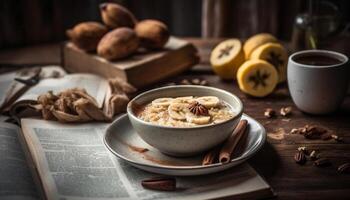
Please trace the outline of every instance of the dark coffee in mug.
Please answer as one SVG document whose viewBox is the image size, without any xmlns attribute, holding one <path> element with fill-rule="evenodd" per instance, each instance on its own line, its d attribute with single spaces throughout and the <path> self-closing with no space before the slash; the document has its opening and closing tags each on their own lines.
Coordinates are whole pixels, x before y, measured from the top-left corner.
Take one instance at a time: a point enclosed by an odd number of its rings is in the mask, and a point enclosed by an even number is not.
<svg viewBox="0 0 350 200">
<path fill-rule="evenodd" d="M 291 55 L 288 61 L 287 73 L 288 87 L 293 101 L 299 109 L 305 112 L 313 114 L 325 114 L 330 113 L 338 109 L 345 97 L 349 82 L 350 68 L 348 65 L 348 60 L 347 56 L 337 52 L 325 50 L 303 50 L 295 53 Z"/>
<path fill-rule="evenodd" d="M 298 63 L 308 65 L 323 66 L 327 66 L 339 64 L 343 63 L 345 61 L 338 59 L 340 58 L 332 57 L 332 55 L 323 54 L 315 53 L 305 53 L 307 54 L 302 54 L 294 57 L 293 60 Z"/>
</svg>

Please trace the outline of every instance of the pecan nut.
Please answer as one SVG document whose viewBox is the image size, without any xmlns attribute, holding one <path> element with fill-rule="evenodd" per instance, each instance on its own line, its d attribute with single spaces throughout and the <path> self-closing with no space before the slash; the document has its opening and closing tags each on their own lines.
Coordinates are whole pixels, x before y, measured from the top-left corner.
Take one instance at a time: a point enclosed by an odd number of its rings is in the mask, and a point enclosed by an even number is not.
<svg viewBox="0 0 350 200">
<path fill-rule="evenodd" d="M 305 126 L 305 128 L 304 137 L 308 139 L 321 139 L 323 135 L 324 134 L 328 132 L 327 129 L 317 126 Z"/>
<path fill-rule="evenodd" d="M 272 109 L 271 108 L 267 108 L 264 113 L 264 116 L 267 118 L 272 118 L 276 116 L 276 112 Z"/>
<path fill-rule="evenodd" d="M 326 158 L 321 158 L 319 159 L 315 161 L 314 160 L 314 165 L 318 167 L 323 167 L 330 166 L 331 164 L 330 160 Z"/>
<path fill-rule="evenodd" d="M 309 155 L 309 151 L 307 147 L 303 146 L 300 147 L 299 146 L 297 150 L 302 152 L 306 155 Z"/>
<path fill-rule="evenodd" d="M 291 115 L 292 111 L 292 107 L 288 106 L 289 107 L 282 107 L 280 110 L 280 114 L 283 116 L 287 116 Z"/>
<path fill-rule="evenodd" d="M 341 165 L 340 165 L 337 170 L 339 171 L 337 172 L 344 173 L 350 173 L 350 163 L 345 163 Z"/>
<path fill-rule="evenodd" d="M 295 154 L 294 158 L 295 162 L 301 165 L 305 164 L 307 160 L 306 161 L 306 157 L 303 151 L 299 151 Z"/>
</svg>

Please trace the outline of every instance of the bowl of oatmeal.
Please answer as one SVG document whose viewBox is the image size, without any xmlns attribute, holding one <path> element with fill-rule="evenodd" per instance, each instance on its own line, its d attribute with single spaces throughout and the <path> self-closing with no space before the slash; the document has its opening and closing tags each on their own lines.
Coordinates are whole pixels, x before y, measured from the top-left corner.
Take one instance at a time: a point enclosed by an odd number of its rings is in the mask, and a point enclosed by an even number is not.
<svg viewBox="0 0 350 200">
<path fill-rule="evenodd" d="M 166 154 L 176 156 L 191 156 L 202 152 L 214 147 L 224 141 L 232 132 L 240 120 L 243 110 L 243 105 L 239 98 L 231 93 L 217 88 L 202 86 L 169 86 L 151 90 L 140 94 L 130 101 L 127 107 L 127 113 L 133 127 L 144 141 Z"/>
</svg>

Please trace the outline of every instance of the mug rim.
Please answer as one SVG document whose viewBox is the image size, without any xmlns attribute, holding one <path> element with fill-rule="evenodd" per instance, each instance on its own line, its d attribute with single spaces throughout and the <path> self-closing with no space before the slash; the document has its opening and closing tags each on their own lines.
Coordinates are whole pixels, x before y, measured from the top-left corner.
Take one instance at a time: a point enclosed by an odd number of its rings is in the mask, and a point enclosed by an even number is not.
<svg viewBox="0 0 350 200">
<path fill-rule="evenodd" d="M 325 50 L 314 49 L 312 50 L 304 50 L 293 53 L 289 58 L 289 62 L 294 64 L 295 65 L 300 67 L 313 68 L 328 68 L 341 66 L 347 63 L 348 63 L 349 60 L 347 56 L 341 53 L 335 51 Z M 293 59 L 294 57 L 303 54 L 307 54 L 309 53 L 314 53 L 329 54 L 334 55 L 338 57 L 341 57 L 342 60 L 340 60 L 341 62 L 336 64 L 330 65 L 314 65 L 304 64 L 297 62 Z"/>
</svg>

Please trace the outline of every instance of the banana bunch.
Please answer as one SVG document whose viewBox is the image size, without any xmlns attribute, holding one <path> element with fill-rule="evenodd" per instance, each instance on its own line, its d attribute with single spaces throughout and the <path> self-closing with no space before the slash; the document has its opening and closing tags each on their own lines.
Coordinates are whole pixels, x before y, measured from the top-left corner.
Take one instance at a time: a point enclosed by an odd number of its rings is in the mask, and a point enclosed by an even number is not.
<svg viewBox="0 0 350 200">
<path fill-rule="evenodd" d="M 253 36 L 250 38 L 243 44 L 237 39 L 230 39 L 222 42 L 213 49 L 210 57 L 210 61 L 214 72 L 223 79 L 237 79 L 240 89 L 251 96 L 262 97 L 266 96 L 272 92 L 278 83 L 286 82 L 287 65 L 288 55 L 286 50 L 272 34 L 262 33 Z"/>
<path fill-rule="evenodd" d="M 185 96 L 187 97 L 169 98 L 163 98 L 155 99 L 155 100 L 151 102 L 153 107 L 160 107 L 167 108 L 168 114 L 171 120 L 179 121 L 183 121 L 196 124 L 199 125 L 209 124 L 211 120 L 211 117 L 207 115 L 196 115 L 191 112 L 190 113 L 189 106 L 190 104 L 195 101 L 199 102 L 200 104 L 204 106 L 208 109 L 216 107 L 219 105 L 220 101 L 217 97 L 211 96 L 206 96 L 195 98 L 192 96 Z"/>
</svg>

